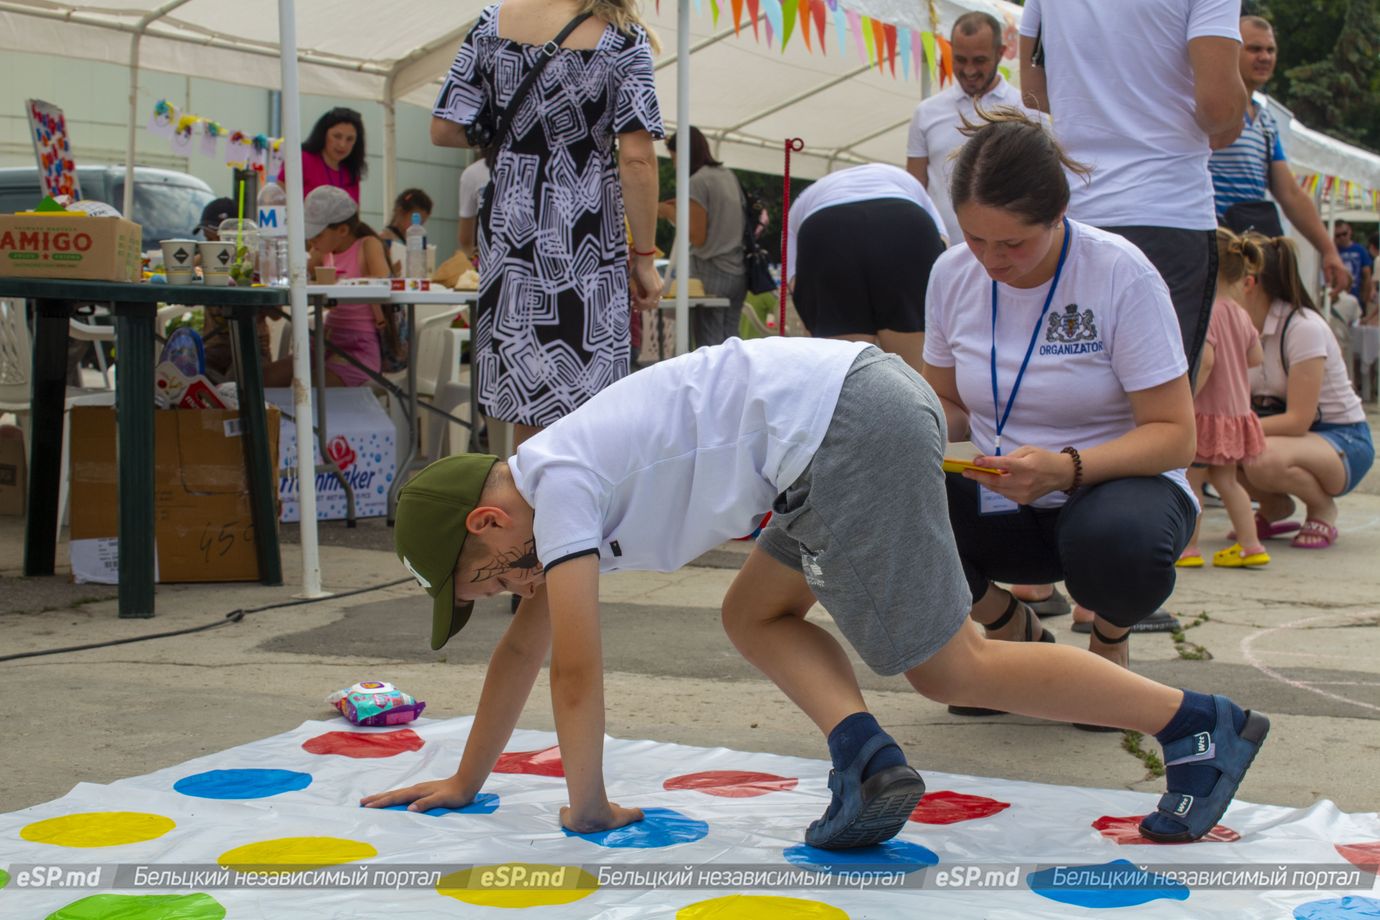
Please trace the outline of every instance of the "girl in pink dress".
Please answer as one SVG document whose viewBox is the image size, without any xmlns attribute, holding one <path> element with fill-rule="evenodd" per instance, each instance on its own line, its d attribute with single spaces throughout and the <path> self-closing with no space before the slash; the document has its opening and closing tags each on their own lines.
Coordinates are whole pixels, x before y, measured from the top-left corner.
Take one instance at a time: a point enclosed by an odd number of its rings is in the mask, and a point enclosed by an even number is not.
<svg viewBox="0 0 1380 920">
<path fill-rule="evenodd" d="M 1220 496 L 1241 541 L 1213 554 L 1214 567 L 1260 567 L 1271 561 L 1258 536 L 1249 495 L 1238 479 L 1238 465 L 1252 462 L 1264 451 L 1265 441 L 1261 425 L 1251 408 L 1248 368 L 1260 366 L 1264 358 L 1259 337 L 1249 316 L 1238 303 L 1249 286 L 1255 284 L 1263 263 L 1263 255 L 1256 244 L 1219 227 L 1217 231 L 1218 262 L 1217 299 L 1214 304 L 1194 392 L 1198 450 L 1188 478 L 1200 495 L 1202 482 L 1209 481 Z M 1197 528 L 1177 564 L 1181 567 L 1202 567 L 1203 559 L 1197 544 Z"/>
<path fill-rule="evenodd" d="M 359 219 L 357 206 L 344 190 L 333 186 L 320 186 L 308 193 L 304 205 L 305 232 L 311 252 L 308 264 L 309 276 L 320 266 L 335 267 L 338 280 L 353 278 L 390 278 L 391 272 L 382 241 L 370 227 Z M 382 361 L 380 335 L 387 322 L 380 304 L 341 303 L 326 310 L 325 331 L 329 345 L 349 354 L 372 371 L 381 373 Z M 327 386 L 367 386 L 371 378 L 363 370 L 329 350 L 325 364 Z M 265 385 L 272 387 L 288 385 L 292 378 L 291 358 L 267 365 L 264 372 Z"/>
</svg>

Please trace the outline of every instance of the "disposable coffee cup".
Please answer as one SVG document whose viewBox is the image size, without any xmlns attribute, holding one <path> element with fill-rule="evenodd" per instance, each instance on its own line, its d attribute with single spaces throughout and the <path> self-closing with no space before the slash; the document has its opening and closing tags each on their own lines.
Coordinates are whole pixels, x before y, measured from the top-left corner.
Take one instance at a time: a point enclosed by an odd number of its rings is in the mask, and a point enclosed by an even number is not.
<svg viewBox="0 0 1380 920">
<path fill-rule="evenodd" d="M 201 263 L 204 283 L 213 286 L 229 286 L 231 281 L 231 267 L 234 261 L 236 246 L 233 241 L 217 241 L 215 242 L 199 242 L 197 245 L 201 255 Z"/>
<path fill-rule="evenodd" d="M 314 270 L 315 280 L 317 284 L 324 285 L 332 285 L 336 283 L 338 279 L 338 269 L 334 266 L 317 266 Z"/>
<path fill-rule="evenodd" d="M 194 280 L 194 258 L 197 251 L 198 241 L 189 239 L 169 239 L 161 241 L 161 246 L 167 282 L 171 284 L 188 284 Z"/>
</svg>

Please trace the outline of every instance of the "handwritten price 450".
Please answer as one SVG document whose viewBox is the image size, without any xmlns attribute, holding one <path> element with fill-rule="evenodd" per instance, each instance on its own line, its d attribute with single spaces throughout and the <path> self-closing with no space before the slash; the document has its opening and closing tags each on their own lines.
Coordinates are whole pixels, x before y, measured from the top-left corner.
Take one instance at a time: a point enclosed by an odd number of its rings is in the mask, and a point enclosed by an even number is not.
<svg viewBox="0 0 1380 920">
<path fill-rule="evenodd" d="M 237 542 L 254 543 L 254 528 L 252 522 L 246 523 L 238 519 L 218 525 L 209 522 L 204 525 L 198 545 L 203 554 L 203 561 L 210 563 L 214 553 L 215 558 L 225 557 L 234 547 Z"/>
</svg>

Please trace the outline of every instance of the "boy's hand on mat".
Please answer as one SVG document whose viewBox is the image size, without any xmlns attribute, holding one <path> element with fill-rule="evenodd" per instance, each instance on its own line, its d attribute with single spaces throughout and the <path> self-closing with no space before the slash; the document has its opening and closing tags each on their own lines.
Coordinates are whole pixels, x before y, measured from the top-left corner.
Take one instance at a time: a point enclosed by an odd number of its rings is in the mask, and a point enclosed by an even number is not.
<svg viewBox="0 0 1380 920">
<path fill-rule="evenodd" d="M 590 810 L 586 813 L 578 813 L 570 806 L 561 807 L 560 820 L 563 827 L 577 834 L 585 834 L 611 830 L 642 820 L 644 816 L 640 808 L 626 808 L 614 803 L 605 802 L 601 807 Z"/>
<path fill-rule="evenodd" d="M 1024 445 L 1005 456 L 979 456 L 974 461 L 977 465 L 1005 470 L 1007 474 L 1000 476 L 969 470 L 963 473 L 964 477 L 975 481 L 987 488 L 1020 504 L 1027 504 L 1047 494 L 1071 486 L 1072 460 L 1067 455 Z"/>
<path fill-rule="evenodd" d="M 407 787 L 363 797 L 360 801 L 361 807 L 380 808 L 407 803 L 409 811 L 423 812 L 435 808 L 460 808 L 472 803 L 476 792 L 465 788 L 456 775 L 445 779 L 420 783 Z"/>
</svg>

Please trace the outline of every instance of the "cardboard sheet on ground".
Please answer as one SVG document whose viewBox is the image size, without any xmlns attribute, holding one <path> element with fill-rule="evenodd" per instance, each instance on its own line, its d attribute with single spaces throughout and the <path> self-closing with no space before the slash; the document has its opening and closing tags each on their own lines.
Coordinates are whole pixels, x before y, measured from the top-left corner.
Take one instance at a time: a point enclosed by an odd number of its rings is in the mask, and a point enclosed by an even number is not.
<svg viewBox="0 0 1380 920">
<path fill-rule="evenodd" d="M 643 741 L 607 740 L 605 762 L 611 799 L 646 809 L 647 820 L 620 831 L 580 838 L 562 832 L 556 816 L 567 795 L 554 733 L 517 731 L 479 801 L 462 811 L 425 814 L 358 808 L 360 795 L 452 773 L 472 721 L 465 718 L 367 730 L 337 718 L 107 785 L 81 783 L 61 799 L 0 817 L 0 916 L 32 918 L 294 918 L 307 916 L 416 918 L 532 916 L 584 918 L 816 918 L 920 916 L 1018 918 L 1118 915 L 1163 918 L 1331 918 L 1380 916 L 1380 898 L 1367 875 L 1362 890 L 1229 890 L 1127 874 L 1144 864 L 1175 865 L 1192 872 L 1244 868 L 1263 873 L 1310 863 L 1345 872 L 1380 860 L 1380 821 L 1375 814 L 1345 814 L 1326 801 L 1305 809 L 1236 803 L 1210 841 L 1185 846 L 1141 845 L 1133 825 L 1156 800 L 1151 794 L 1045 785 L 932 772 L 919 763 L 930 791 L 895 842 L 865 851 L 829 853 L 802 846 L 803 829 L 828 803 L 826 761 Z M 281 885 L 284 866 L 318 868 L 319 889 Z M 99 866 L 98 887 L 35 887 L 32 866 L 43 867 L 45 881 L 82 885 Z M 768 888 L 743 882 L 747 878 L 806 879 L 835 881 Z M 964 886 L 974 865 L 984 883 L 1012 888 Z M 1060 885 L 1077 866 L 1088 887 Z M 837 887 L 868 872 L 871 886 Z"/>
</svg>

